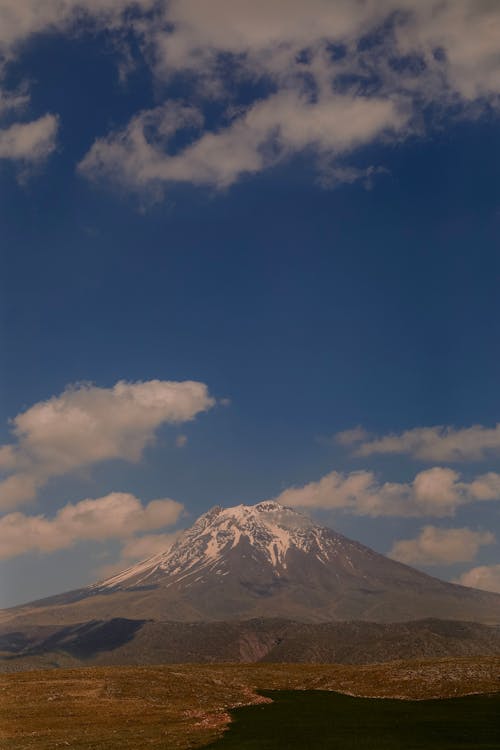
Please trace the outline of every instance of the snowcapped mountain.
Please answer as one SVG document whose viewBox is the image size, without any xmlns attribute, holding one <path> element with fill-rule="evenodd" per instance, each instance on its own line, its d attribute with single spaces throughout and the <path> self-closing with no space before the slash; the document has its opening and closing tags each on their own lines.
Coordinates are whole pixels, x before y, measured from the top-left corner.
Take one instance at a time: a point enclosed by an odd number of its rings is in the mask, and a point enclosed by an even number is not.
<svg viewBox="0 0 500 750">
<path fill-rule="evenodd" d="M 253 506 L 215 507 L 200 517 L 165 553 L 154 556 L 120 573 L 86 588 L 13 609 L 2 615 L 40 624 L 63 624 L 121 617 L 183 622 L 277 618 L 306 622 L 357 620 L 380 622 L 397 622 L 428 618 L 500 623 L 500 595 L 479 591 L 442 581 L 385 557 L 366 547 L 314 522 L 303 514 L 273 502 L 262 502 Z"/>
<path fill-rule="evenodd" d="M 114 589 L 160 582 L 168 576 L 170 585 L 183 582 L 184 587 L 201 580 L 207 574 L 225 576 L 231 573 L 232 552 L 240 543 L 251 545 L 253 559 L 264 565 L 271 566 L 277 579 L 286 575 L 288 554 L 294 550 L 313 556 L 324 565 L 343 554 L 345 562 L 350 565 L 349 551 L 361 547 L 328 529 L 316 525 L 307 516 L 273 502 L 263 502 L 253 506 L 241 505 L 226 509 L 216 506 L 200 517 L 167 552 L 152 557 L 92 587 L 96 590 Z"/>
</svg>

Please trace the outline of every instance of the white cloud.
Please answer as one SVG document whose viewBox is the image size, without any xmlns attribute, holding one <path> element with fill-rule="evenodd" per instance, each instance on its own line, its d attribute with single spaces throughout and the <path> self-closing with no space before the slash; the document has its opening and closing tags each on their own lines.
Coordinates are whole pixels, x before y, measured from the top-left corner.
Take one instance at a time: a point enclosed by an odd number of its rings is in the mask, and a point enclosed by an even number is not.
<svg viewBox="0 0 500 750">
<path fill-rule="evenodd" d="M 180 181 L 225 188 L 244 175 L 256 173 L 307 149 L 320 160 L 322 174 L 327 161 L 330 184 L 369 180 L 382 168 L 351 166 L 337 160 L 359 146 L 381 138 L 399 138 L 419 131 L 423 107 L 432 102 L 440 108 L 460 104 L 465 113 L 472 101 L 497 105 L 500 92 L 500 61 L 497 50 L 500 21 L 500 5 L 485 0 L 368 0 L 354 3 L 349 0 L 287 0 L 257 0 L 250 4 L 244 0 L 169 0 L 150 23 L 142 23 L 139 29 L 156 75 L 163 78 L 186 72 L 195 83 L 193 96 L 200 102 L 216 97 L 227 103 L 226 117 L 215 130 L 189 134 L 192 142 L 179 152 L 150 125 L 151 119 L 161 117 L 161 108 L 137 114 L 124 129 L 98 139 L 80 165 L 81 172 L 91 178 L 105 177 L 136 190 Z M 271 93 L 253 101 L 243 113 L 233 107 L 232 89 L 242 82 L 266 82 Z"/>
<path fill-rule="evenodd" d="M 425 526 L 416 538 L 396 541 L 388 556 L 407 564 L 418 564 L 427 565 L 450 564 L 461 562 L 469 562 L 474 560 L 481 546 L 492 544 L 495 540 L 494 535 L 490 532 L 475 531 L 468 528 L 443 529 L 433 526 Z"/>
<path fill-rule="evenodd" d="M 255 103 L 230 125 L 214 132 L 205 132 L 179 153 L 168 154 L 168 142 L 178 128 L 201 124 L 200 115 L 191 109 L 188 122 L 184 116 L 188 108 L 172 110 L 170 106 L 144 112 L 134 117 L 125 129 L 96 141 L 79 166 L 81 172 L 92 178 L 103 176 L 131 187 L 144 187 L 165 182 L 186 182 L 223 188 L 232 184 L 244 174 L 255 173 L 309 147 L 313 147 L 319 152 L 343 154 L 386 133 L 399 131 L 407 121 L 407 115 L 397 102 L 381 97 L 366 97 L 332 93 L 315 102 L 295 91 L 283 91 Z M 353 181 L 350 173 L 344 175 L 345 181 Z M 156 135 L 151 135 L 153 123 Z"/>
<path fill-rule="evenodd" d="M 500 593 L 500 564 L 495 565 L 475 567 L 463 574 L 457 582 L 463 585 L 495 592 Z"/>
<path fill-rule="evenodd" d="M 160 534 L 148 534 L 128 540 L 124 545 L 121 552 L 122 560 L 132 562 L 142 560 L 150 556 L 164 552 L 168 550 L 182 533 L 182 531 Z"/>
<path fill-rule="evenodd" d="M 38 403 L 15 417 L 12 421 L 15 444 L 0 447 L 0 468 L 6 473 L 12 473 L 0 485 L 0 507 L 7 508 L 32 499 L 38 488 L 47 482 L 50 477 L 61 476 L 106 460 L 119 459 L 135 462 L 140 459 L 146 446 L 154 442 L 156 430 L 164 423 L 179 424 L 194 419 L 197 414 L 209 410 L 215 403 L 205 384 L 193 381 L 178 382 L 153 380 L 144 382 L 130 383 L 121 381 L 111 388 L 101 388 L 90 385 L 81 385 L 68 388 L 60 395 Z"/>
<path fill-rule="evenodd" d="M 498 53 L 498 38 L 500 34 L 500 6 L 491 0 L 366 0 L 362 3 L 343 0 L 287 0 L 286 9 L 281 0 L 256 0 L 250 5 L 244 0 L 213 0 L 208 4 L 202 0 L 171 0 L 165 7 L 165 23 L 169 24 L 167 32 L 155 26 L 153 37 L 156 43 L 157 64 L 165 71 L 193 69 L 197 71 L 212 67 L 220 52 L 233 54 L 241 65 L 282 78 L 293 74 L 298 52 L 307 49 L 312 60 L 309 67 L 318 68 L 320 58 L 325 63 L 323 52 L 326 41 L 345 44 L 349 68 L 361 63 L 368 75 L 375 69 L 394 87 L 398 81 L 407 87 L 428 88 L 432 82 L 431 94 L 437 94 L 434 88 L 439 82 L 441 95 L 454 92 L 467 99 L 498 94 L 500 89 L 500 63 Z M 391 70 L 391 63 L 397 55 L 418 56 L 421 60 L 417 74 L 410 68 Z M 371 34 L 373 43 L 360 48 L 359 40 Z M 329 60 L 328 71 L 335 71 L 334 61 Z M 345 54 L 339 63 L 346 68 Z"/>
<path fill-rule="evenodd" d="M 471 460 L 482 460 L 492 456 L 500 456 L 500 424 L 492 428 L 476 425 L 470 427 L 457 429 L 453 427 L 439 426 L 416 428 L 399 433 L 368 439 L 368 434 L 358 433 L 354 431 L 339 433 L 335 438 L 342 444 L 358 444 L 355 451 L 356 455 L 365 457 L 377 454 L 408 454 L 415 458 L 426 461 L 438 461 L 457 462 Z M 351 435 L 351 439 L 347 441 L 346 436 Z"/>
<path fill-rule="evenodd" d="M 30 122 L 22 123 L 15 123 L 8 127 L 0 130 L 0 159 L 28 162 L 41 162 L 55 150 L 58 125 L 58 119 L 53 115 L 47 114 L 39 119 Z"/>
<path fill-rule="evenodd" d="M 125 11 L 132 9 L 148 11 L 154 6 L 154 0 L 1 0 L 0 8 L 0 86 L 10 63 L 22 54 L 24 44 L 35 34 L 76 31 L 84 19 L 99 28 L 116 29 L 131 25 Z M 25 172 L 28 164 L 41 163 L 55 150 L 58 125 L 58 116 L 48 113 L 32 121 L 15 122 L 0 130 L 0 159 L 21 162 Z M 0 89 L 0 116 L 28 106 L 30 98 L 25 86 L 14 92 Z"/>
<path fill-rule="evenodd" d="M 300 0 L 289 0 L 286 6 L 279 0 L 255 0 L 251 5 L 243 0 L 213 0 L 209 5 L 201 0 L 172 0 L 166 7 L 166 21 L 174 26 L 173 34 L 158 33 L 160 60 L 166 68 L 184 69 L 206 65 L 221 51 L 230 53 L 259 56 L 280 55 L 279 47 L 284 47 L 281 53 L 287 60 L 296 50 L 313 45 L 326 37 L 337 40 L 356 38 L 395 5 L 381 0 L 378 4 L 370 0 L 364 3 L 353 3 L 349 0 L 309 0 L 308 4 Z M 270 66 L 268 59 L 262 61 L 263 65 Z"/>
<path fill-rule="evenodd" d="M 497 2 L 489 0 L 449 0 L 441 2 L 421 1 L 409 4 L 413 11 L 410 22 L 398 24 L 396 36 L 398 47 L 403 53 L 421 53 L 430 69 L 439 68 L 448 88 L 468 101 L 481 97 L 497 97 L 500 91 L 500 61 L 498 40 L 500 35 L 500 7 Z M 436 50 L 443 51 L 443 57 L 436 60 Z"/>
<path fill-rule="evenodd" d="M 16 45 L 24 42 L 34 34 L 46 32 L 59 32 L 64 31 L 82 21 L 83 17 L 101 25 L 114 26 L 125 21 L 124 14 L 127 9 L 136 9 L 147 11 L 153 7 L 155 0 L 42 0 L 2 0 L 0 7 L 0 45 L 4 50 L 10 50 Z"/>
<path fill-rule="evenodd" d="M 0 6 L 0 51 L 6 60 L 21 53 L 26 40 L 39 33 L 74 33 L 89 26 L 115 33 L 116 49 L 122 49 L 129 32 L 134 34 L 155 76 L 161 79 L 187 73 L 193 87 L 190 98 L 201 106 L 190 109 L 192 119 L 172 118 L 172 103 L 134 115 L 126 127 L 97 139 L 80 165 L 80 172 L 91 178 L 105 177 L 136 190 L 152 190 L 169 183 L 186 182 L 225 188 L 247 174 L 254 174 L 300 152 L 309 151 L 320 164 L 321 182 L 329 186 L 359 180 L 367 186 L 382 167 L 351 165 L 336 161 L 363 145 L 381 138 L 401 139 L 421 129 L 421 112 L 430 102 L 442 109 L 452 104 L 477 113 L 477 105 L 497 105 L 500 92 L 500 62 L 497 43 L 500 32 L 500 6 L 490 0 L 303 0 L 210 0 L 43 0 L 3 0 Z M 205 102 L 216 97 L 226 104 L 224 116 L 211 131 L 206 130 L 200 113 Z M 242 83 L 262 82 L 264 92 L 242 112 L 235 92 Z M 178 130 L 191 141 L 179 152 L 172 141 Z M 189 109 L 177 102 L 178 111 Z"/>
<path fill-rule="evenodd" d="M 183 509 L 182 504 L 170 499 L 153 500 L 144 506 L 133 494 L 115 492 L 97 499 L 86 499 L 74 504 L 68 504 L 61 508 L 53 518 L 47 518 L 43 515 L 31 516 L 18 512 L 7 514 L 0 518 L 0 560 L 31 552 L 48 553 L 68 548 L 83 540 L 103 541 L 111 539 L 126 540 L 125 550 L 132 552 L 140 547 L 141 541 L 132 538 L 135 533 L 164 528 L 176 523 Z"/>
<path fill-rule="evenodd" d="M 344 474 L 334 471 L 326 475 L 318 481 L 311 482 L 301 487 L 291 487 L 274 499 L 285 505 L 296 507 L 327 509 L 342 509 L 353 514 L 370 516 L 431 517 L 446 517 L 453 516 L 457 508 L 463 505 L 479 501 L 500 499 L 500 475 L 491 473 L 480 476 L 468 483 L 462 481 L 458 473 L 448 468 L 435 467 L 417 474 L 412 482 L 405 483 L 389 482 L 380 483 L 372 471 L 360 471 Z"/>
<path fill-rule="evenodd" d="M 176 532 L 156 534 L 148 534 L 132 538 L 125 542 L 121 550 L 120 558 L 117 561 L 100 566 L 95 572 L 96 578 L 100 580 L 106 579 L 122 571 L 135 563 L 146 559 L 154 555 L 167 552 L 183 531 Z"/>
</svg>

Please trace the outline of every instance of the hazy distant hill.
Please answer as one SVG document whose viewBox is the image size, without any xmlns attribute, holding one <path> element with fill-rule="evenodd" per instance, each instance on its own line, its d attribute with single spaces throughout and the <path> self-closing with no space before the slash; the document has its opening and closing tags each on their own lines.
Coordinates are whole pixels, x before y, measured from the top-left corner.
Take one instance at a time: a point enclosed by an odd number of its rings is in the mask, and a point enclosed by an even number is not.
<svg viewBox="0 0 500 750">
<path fill-rule="evenodd" d="M 271 662 L 363 664 L 412 658 L 500 655 L 500 627 L 491 627 L 475 623 L 429 620 L 407 623 L 386 624 L 359 622 L 310 624 L 268 619 L 239 622 L 197 623 L 149 622 L 116 619 L 104 622 L 93 622 L 61 628 L 46 626 L 14 632 L 0 632 L 0 669 L 11 671 L 41 666 L 69 666 L 81 664 L 130 664 L 244 662 Z"/>
</svg>

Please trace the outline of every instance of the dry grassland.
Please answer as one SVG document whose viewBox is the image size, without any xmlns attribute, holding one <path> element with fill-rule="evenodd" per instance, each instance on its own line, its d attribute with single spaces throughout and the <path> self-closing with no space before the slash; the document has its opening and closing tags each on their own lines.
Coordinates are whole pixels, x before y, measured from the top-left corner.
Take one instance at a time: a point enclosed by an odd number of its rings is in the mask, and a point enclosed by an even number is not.
<svg viewBox="0 0 500 750">
<path fill-rule="evenodd" d="M 54 750 L 67 747 L 77 750 L 142 750 L 149 748 L 176 750 L 201 747 L 219 736 L 229 721 L 228 709 L 265 700 L 256 693 L 261 689 L 329 689 L 353 695 L 375 697 L 424 698 L 457 696 L 473 693 L 500 692 L 500 658 L 464 658 L 392 663 L 366 666 L 308 665 L 173 665 L 153 667 L 102 667 L 26 672 L 0 676 L 0 747 L 6 750 Z"/>
</svg>

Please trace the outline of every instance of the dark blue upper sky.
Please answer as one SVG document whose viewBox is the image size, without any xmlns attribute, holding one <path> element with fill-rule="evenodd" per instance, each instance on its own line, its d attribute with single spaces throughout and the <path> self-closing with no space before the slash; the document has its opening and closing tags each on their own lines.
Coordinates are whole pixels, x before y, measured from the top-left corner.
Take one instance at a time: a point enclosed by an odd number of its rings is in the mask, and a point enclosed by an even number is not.
<svg viewBox="0 0 500 750">
<path fill-rule="evenodd" d="M 380 486 L 386 481 L 410 484 L 419 470 L 451 466 L 465 483 L 498 468 L 498 448 L 459 464 L 442 456 L 427 460 L 406 450 L 357 456 L 332 436 L 359 425 L 377 436 L 434 426 L 493 428 L 500 420 L 499 383 L 500 285 L 500 195 L 499 180 L 500 132 L 493 100 L 473 115 L 451 109 L 434 116 L 435 101 L 420 103 L 422 124 L 396 136 L 370 137 L 339 156 L 341 167 L 362 171 L 368 164 L 384 167 L 371 181 L 343 179 L 328 187 L 317 176 L 333 156 L 313 143 L 287 150 L 262 168 L 240 173 L 226 185 L 191 179 L 154 181 L 154 195 L 147 185 L 131 185 L 130 176 L 100 181 L 76 168 L 98 139 L 120 131 L 140 112 L 182 99 L 203 109 L 207 118 L 194 132 L 180 130 L 168 147 L 173 159 L 209 131 L 232 127 L 226 115 L 229 102 L 236 112 L 276 94 L 281 84 L 224 73 L 230 91 L 202 99 L 195 70 L 158 80 L 130 33 L 135 64 L 120 83 L 118 41 L 110 33 L 73 31 L 32 35 L 23 41 L 4 77 L 6 91 L 29 81 L 30 102 L 21 122 L 51 113 L 58 116 L 57 144 L 49 157 L 28 170 L 16 158 L 0 160 L 1 314 L 2 365 L 0 383 L 3 444 L 16 442 L 9 420 L 35 404 L 60 395 L 69 384 L 89 382 L 108 390 L 118 381 L 201 381 L 221 403 L 187 424 L 159 426 L 139 462 L 116 459 L 46 477 L 30 503 L 6 505 L 4 512 L 52 518 L 62 506 L 119 491 L 133 494 L 145 503 L 157 497 L 174 498 L 186 508 L 180 527 L 213 504 L 251 503 L 336 472 L 371 471 Z M 90 581 L 101 564 L 117 561 L 121 539 L 110 534 L 109 541 L 76 540 L 62 551 L 22 550 L 22 557 L 4 554 L 2 605 Z M 307 506 L 312 513 L 385 553 L 398 539 L 418 539 L 422 526 L 498 531 L 498 503 L 456 501 L 455 516 L 426 512 L 373 514 L 343 507 L 335 500 Z M 499 561 L 497 544 L 484 542 L 476 557 L 423 559 L 421 550 L 406 559 L 450 579 L 480 563 L 493 569 Z M 174 446 L 179 434 L 188 438 L 185 447 Z"/>
</svg>

